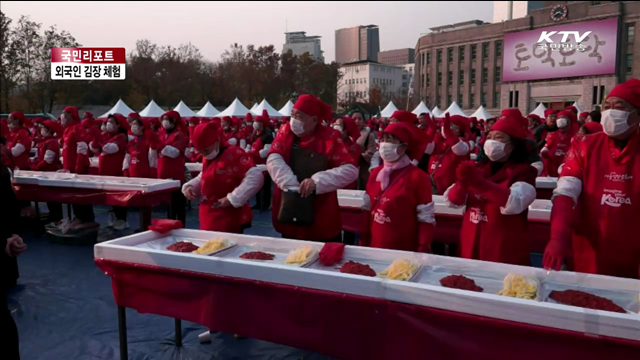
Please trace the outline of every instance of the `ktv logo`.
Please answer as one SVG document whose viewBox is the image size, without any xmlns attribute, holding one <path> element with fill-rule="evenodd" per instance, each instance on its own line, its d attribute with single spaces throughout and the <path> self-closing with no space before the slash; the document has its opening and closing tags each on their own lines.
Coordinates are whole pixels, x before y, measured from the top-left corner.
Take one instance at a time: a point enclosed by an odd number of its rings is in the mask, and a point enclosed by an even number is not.
<svg viewBox="0 0 640 360">
<path fill-rule="evenodd" d="M 573 50 L 586 51 L 587 47 L 582 44 L 593 31 L 587 31 L 581 35 L 579 31 L 542 31 L 537 43 L 538 48 L 554 50 Z M 569 42 L 569 38 L 572 35 L 575 42 Z M 563 36 L 558 40 L 559 36 Z"/>
</svg>

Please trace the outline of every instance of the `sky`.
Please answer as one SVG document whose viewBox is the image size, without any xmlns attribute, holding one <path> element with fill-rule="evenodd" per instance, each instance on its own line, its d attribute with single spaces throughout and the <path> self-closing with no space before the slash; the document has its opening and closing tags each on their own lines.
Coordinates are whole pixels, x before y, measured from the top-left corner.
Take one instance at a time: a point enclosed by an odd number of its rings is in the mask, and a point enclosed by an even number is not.
<svg viewBox="0 0 640 360">
<path fill-rule="evenodd" d="M 491 22 L 493 14 L 493 1 L 459 2 L 432 1 L 410 2 L 393 1 L 385 2 L 207 2 L 158 2 L 116 2 L 83 1 L 77 2 L 51 1 L 44 2 L 12 1 L 1 1 L 0 10 L 16 22 L 21 15 L 28 15 L 32 20 L 42 24 L 44 29 L 54 24 L 61 30 L 68 30 L 84 47 L 125 47 L 128 54 L 135 46 L 136 40 L 145 38 L 159 45 L 177 45 L 190 42 L 197 47 L 207 60 L 217 61 L 233 42 L 245 46 L 251 44 L 258 46 L 273 44 L 280 53 L 285 40 L 284 31 L 306 31 L 308 35 L 322 36 L 321 45 L 327 63 L 335 59 L 335 30 L 353 26 L 374 24 L 379 26 L 381 50 L 415 47 L 418 38 L 432 27 L 477 19 Z"/>
</svg>

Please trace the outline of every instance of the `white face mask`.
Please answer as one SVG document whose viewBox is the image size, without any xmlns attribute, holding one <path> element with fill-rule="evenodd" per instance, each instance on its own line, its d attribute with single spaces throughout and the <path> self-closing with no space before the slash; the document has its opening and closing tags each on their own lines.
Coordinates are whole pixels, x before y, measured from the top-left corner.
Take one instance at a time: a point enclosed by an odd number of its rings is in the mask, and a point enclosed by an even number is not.
<svg viewBox="0 0 640 360">
<path fill-rule="evenodd" d="M 334 125 L 333 127 L 334 129 L 339 131 L 340 132 L 344 131 L 343 130 L 343 127 L 339 125 Z"/>
<path fill-rule="evenodd" d="M 106 125 L 104 124 L 101 125 L 101 130 L 102 132 L 106 132 L 107 130 Z"/>
<path fill-rule="evenodd" d="M 613 109 L 609 109 L 602 112 L 602 118 L 601 123 L 603 127 L 603 131 L 606 135 L 611 136 L 617 136 L 622 134 L 627 131 L 630 127 L 627 122 L 629 116 L 631 112 Z"/>
<path fill-rule="evenodd" d="M 379 152 L 382 159 L 386 162 L 392 162 L 396 161 L 400 157 L 398 153 L 397 154 L 397 150 L 400 145 L 386 142 L 381 142 L 380 145 Z"/>
<path fill-rule="evenodd" d="M 506 144 L 499 141 L 493 140 L 486 140 L 483 148 L 486 155 L 492 161 L 499 161 L 504 159 L 507 155 L 504 149 Z"/>
<path fill-rule="evenodd" d="M 18 128 L 18 126 L 12 123 L 10 123 L 7 125 L 9 130 L 12 131 L 13 131 Z"/>
<path fill-rule="evenodd" d="M 140 129 L 138 125 L 133 125 L 132 127 L 131 125 L 131 130 L 133 134 L 138 135 Z"/>
<path fill-rule="evenodd" d="M 559 128 L 563 128 L 567 126 L 568 124 L 568 120 L 565 118 L 561 118 L 557 119 L 556 123 L 558 127 Z"/>
<path fill-rule="evenodd" d="M 303 134 L 305 132 L 304 127 L 304 123 L 300 120 L 291 117 L 290 122 L 290 127 L 294 134 L 299 136 Z"/>
<path fill-rule="evenodd" d="M 205 159 L 210 160 L 214 160 L 217 156 L 219 152 L 219 150 L 216 150 L 205 156 Z"/>
<path fill-rule="evenodd" d="M 163 120 L 162 123 L 163 128 L 166 130 L 168 130 L 172 128 L 172 124 L 171 121 L 167 120 Z"/>
<path fill-rule="evenodd" d="M 60 117 L 61 121 L 61 123 L 63 126 L 67 124 L 68 121 L 68 117 L 66 113 L 62 113 Z"/>
<path fill-rule="evenodd" d="M 40 131 L 41 136 L 45 137 L 49 136 L 49 130 L 45 128 L 42 128 Z"/>
<path fill-rule="evenodd" d="M 260 123 L 256 122 L 255 121 L 252 125 L 255 130 L 259 130 L 260 128 Z"/>
<path fill-rule="evenodd" d="M 112 123 L 107 123 L 106 128 L 108 130 L 106 131 L 111 133 L 116 131 L 116 128 L 114 124 Z"/>
</svg>

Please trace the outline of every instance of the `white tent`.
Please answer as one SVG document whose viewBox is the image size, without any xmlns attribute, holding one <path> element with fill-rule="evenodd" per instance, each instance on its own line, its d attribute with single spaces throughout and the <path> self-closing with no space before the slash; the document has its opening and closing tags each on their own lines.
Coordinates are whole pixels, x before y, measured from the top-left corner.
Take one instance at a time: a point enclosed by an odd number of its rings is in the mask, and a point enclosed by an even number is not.
<svg viewBox="0 0 640 360">
<path fill-rule="evenodd" d="M 156 104 L 154 100 L 151 100 L 149 104 L 139 113 L 140 116 L 145 117 L 159 117 L 161 116 L 166 112 Z"/>
<path fill-rule="evenodd" d="M 412 111 L 413 114 L 418 115 L 423 114 L 421 113 L 426 113 L 430 115 L 431 115 L 431 112 L 424 102 L 425 101 L 421 101 L 419 105 Z"/>
<path fill-rule="evenodd" d="M 584 112 L 584 111 L 579 105 L 577 102 L 574 102 L 573 104 L 574 108 L 575 106 L 578 112 L 578 117 L 580 113 Z"/>
<path fill-rule="evenodd" d="M 479 120 L 482 119 L 482 120 L 486 120 L 493 117 L 484 107 L 484 106 L 481 105 L 470 117 L 474 117 Z"/>
<path fill-rule="evenodd" d="M 544 119 L 545 117 L 544 113 L 547 108 L 545 107 L 543 103 L 541 103 L 529 114 L 534 114 L 539 116 L 540 118 Z"/>
<path fill-rule="evenodd" d="M 219 117 L 228 116 L 235 116 L 242 117 L 247 116 L 245 115 L 251 111 L 243 105 L 236 97 L 235 99 L 225 110 L 218 114 Z"/>
<path fill-rule="evenodd" d="M 433 108 L 431 112 L 434 117 L 441 117 L 443 114 L 442 110 L 437 106 Z"/>
<path fill-rule="evenodd" d="M 394 105 L 392 101 L 390 101 L 386 107 L 381 111 L 381 117 L 389 118 L 394 112 L 398 110 L 396 106 Z"/>
<path fill-rule="evenodd" d="M 218 115 L 219 111 L 208 101 L 201 110 L 197 112 L 197 115 L 201 117 L 214 117 Z"/>
<path fill-rule="evenodd" d="M 173 110 L 178 112 L 179 113 L 181 117 L 195 117 L 200 116 L 194 112 L 182 101 L 180 101 L 180 102 Z"/>
<path fill-rule="evenodd" d="M 257 106 L 258 108 L 258 103 L 254 103 L 252 107 L 250 109 L 250 111 L 254 112 L 253 111 Z"/>
<path fill-rule="evenodd" d="M 284 116 L 291 116 L 291 110 L 294 104 L 293 104 L 290 99 L 278 112 Z"/>
<path fill-rule="evenodd" d="M 118 113 L 126 117 L 128 114 L 134 112 L 131 108 L 124 103 L 125 102 L 120 99 L 118 101 L 110 110 L 99 117 L 97 118 L 106 118 L 109 114 L 113 114 Z"/>
<path fill-rule="evenodd" d="M 458 105 L 455 101 L 443 112 L 443 115 L 448 113 L 450 116 L 454 115 L 458 115 L 466 117 L 467 116 Z"/>
<path fill-rule="evenodd" d="M 267 102 L 265 98 L 258 106 L 251 110 L 252 113 L 256 115 L 262 115 L 263 110 L 267 110 L 268 115 L 271 117 L 282 117 L 283 115 L 272 107 L 268 102 Z"/>
</svg>

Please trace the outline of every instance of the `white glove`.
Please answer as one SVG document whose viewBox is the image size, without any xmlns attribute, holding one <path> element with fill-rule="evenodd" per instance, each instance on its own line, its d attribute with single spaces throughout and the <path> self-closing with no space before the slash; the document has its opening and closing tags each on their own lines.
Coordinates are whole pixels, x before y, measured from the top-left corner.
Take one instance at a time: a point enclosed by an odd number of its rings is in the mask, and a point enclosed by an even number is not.
<svg viewBox="0 0 640 360">
<path fill-rule="evenodd" d="M 44 161 L 48 163 L 48 164 L 52 164 L 54 161 L 56 157 L 56 153 L 55 152 L 51 150 L 47 150 L 44 155 Z"/>
<path fill-rule="evenodd" d="M 168 145 L 162 149 L 161 153 L 163 156 L 167 156 L 171 158 L 176 158 L 180 155 L 180 151 L 176 148 L 172 146 Z"/>
<path fill-rule="evenodd" d="M 135 139 L 136 138 L 132 135 L 128 134 L 128 141 L 131 141 Z"/>
<path fill-rule="evenodd" d="M 113 154 L 118 152 L 119 150 L 119 148 L 117 144 L 113 143 L 109 143 L 103 146 L 103 152 L 109 154 Z"/>
<path fill-rule="evenodd" d="M 124 159 L 123 161 L 123 165 L 122 169 L 123 171 L 129 169 L 130 165 L 130 154 L 126 154 Z"/>
<path fill-rule="evenodd" d="M 185 147 L 185 151 L 184 153 L 185 157 L 187 157 L 188 158 L 193 150 L 193 148 L 191 148 L 187 147 L 186 149 Z"/>
<path fill-rule="evenodd" d="M 90 150 L 94 153 L 98 153 L 100 152 L 100 148 L 94 142 L 90 142 L 89 146 Z"/>
<path fill-rule="evenodd" d="M 240 146 L 241 148 L 245 148 L 247 144 L 246 145 L 246 141 L 245 139 L 241 139 L 240 142 Z"/>
<path fill-rule="evenodd" d="M 17 157 L 19 156 L 26 151 L 26 149 L 23 144 L 18 143 L 11 149 L 11 153 L 13 157 Z"/>
<path fill-rule="evenodd" d="M 259 151 L 259 154 L 260 158 L 265 158 L 267 157 L 269 153 L 269 149 L 265 148 L 263 148 L 263 149 Z"/>
<path fill-rule="evenodd" d="M 83 155 L 87 155 L 88 150 L 88 146 L 86 142 L 78 142 L 77 145 L 77 153 Z"/>
<path fill-rule="evenodd" d="M 157 168 L 158 160 L 158 155 L 157 150 L 151 150 L 150 148 L 148 155 L 149 166 L 152 168 Z"/>
<path fill-rule="evenodd" d="M 247 144 L 245 148 L 246 153 L 247 152 L 250 152 L 252 148 L 251 145 Z"/>
<path fill-rule="evenodd" d="M 232 138 L 228 140 L 228 143 L 233 146 L 235 146 L 237 143 L 237 139 L 233 138 Z"/>
</svg>

